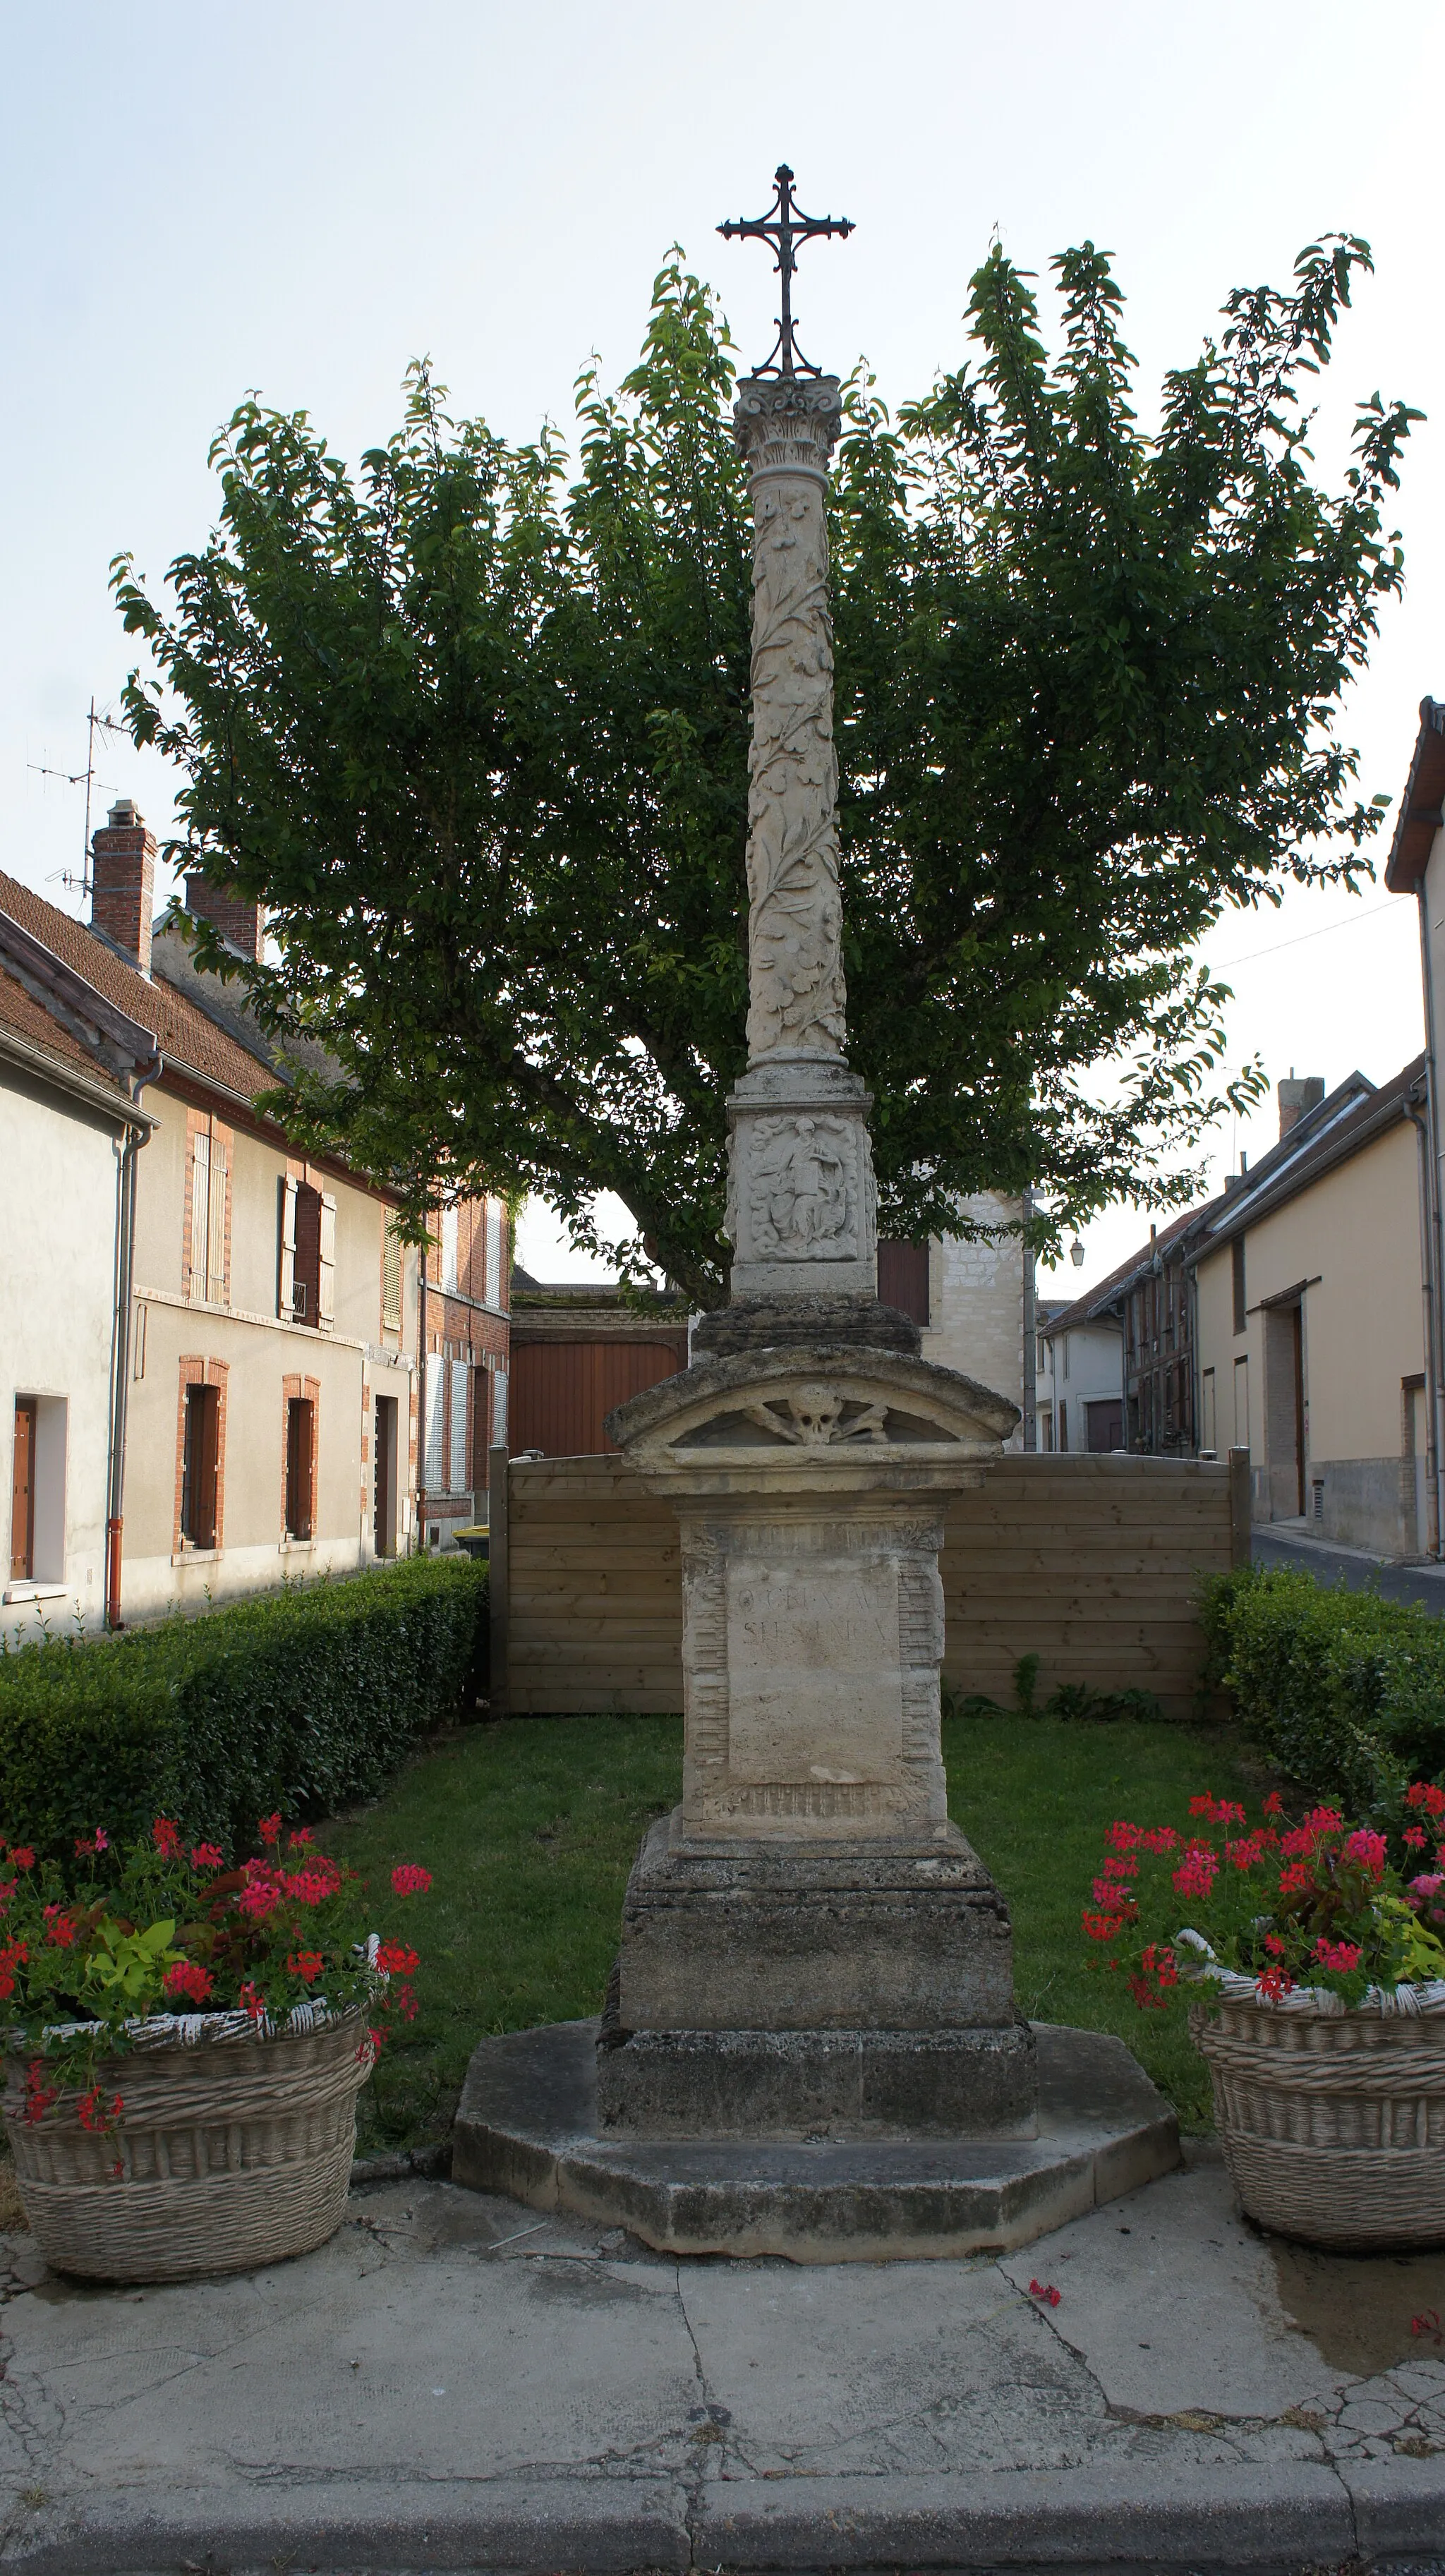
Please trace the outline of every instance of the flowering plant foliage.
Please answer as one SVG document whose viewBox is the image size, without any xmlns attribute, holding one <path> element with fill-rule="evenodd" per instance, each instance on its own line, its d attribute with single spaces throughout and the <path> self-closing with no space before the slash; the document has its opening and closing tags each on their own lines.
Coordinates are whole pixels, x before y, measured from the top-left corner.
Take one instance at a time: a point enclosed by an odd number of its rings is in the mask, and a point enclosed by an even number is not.
<svg viewBox="0 0 1445 2576">
<path fill-rule="evenodd" d="M 1300 1986 L 1336 1992 L 1348 2007 L 1360 2004 L 1372 1986 L 1386 1992 L 1445 1976 L 1445 1788 L 1419 1781 L 1406 1792 L 1407 1822 L 1395 1842 L 1370 1826 L 1352 1826 L 1334 1806 L 1316 1806 L 1291 1825 L 1276 1794 L 1264 1799 L 1261 1821 L 1251 1828 L 1243 1806 L 1205 1793 L 1191 1798 L 1187 1827 L 1113 1821 L 1081 1926 L 1107 1968 L 1123 1974 L 1140 2009 L 1165 2007 L 1184 1970 L 1193 1979 L 1226 1970 L 1253 1977 L 1261 1999 L 1277 2001 Z M 1196 1944 L 1206 1942 L 1214 1967 Z"/>
<path fill-rule="evenodd" d="M 80 2088 L 83 2126 L 110 2128 L 124 2113 L 121 2095 L 104 2102 L 95 2078 L 98 2061 L 125 2053 L 142 2021 L 160 2015 L 245 2011 L 255 2025 L 282 2022 L 303 1999 L 339 2012 L 361 2004 L 376 2018 L 414 2017 L 416 1950 L 377 1931 L 371 1890 L 361 1876 L 315 1847 L 309 1828 L 285 1832 L 279 1813 L 258 1821 L 258 1851 L 235 1866 L 215 1843 L 187 1844 L 173 1820 L 157 1816 L 148 1836 L 120 1851 L 101 1827 L 75 1841 L 73 1862 L 66 1869 L 0 1837 L 0 2043 L 26 2057 L 25 2118 L 41 2119 L 67 2088 Z M 401 1864 L 390 1875 L 394 1899 L 425 1893 L 431 1875 L 416 1864 Z M 373 2052 L 384 2034 L 376 2027 L 367 2043 Z"/>
</svg>

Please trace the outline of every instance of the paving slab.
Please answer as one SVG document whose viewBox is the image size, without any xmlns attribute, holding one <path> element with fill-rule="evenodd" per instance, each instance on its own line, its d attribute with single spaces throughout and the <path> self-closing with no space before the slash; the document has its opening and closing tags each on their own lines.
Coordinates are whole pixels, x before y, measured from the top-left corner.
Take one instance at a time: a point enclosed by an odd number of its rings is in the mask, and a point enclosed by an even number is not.
<svg viewBox="0 0 1445 2576">
<path fill-rule="evenodd" d="M 319 2253 L 255 2273 L 142 2291 L 67 2284 L 48 2273 L 25 2235 L 0 2240 L 0 2568 L 136 2576 L 163 2568 L 360 2571 L 746 2568 L 1321 2569 L 1384 2558 L 1420 2566 L 1445 2546 L 1445 2351 L 1425 2313 L 1442 2258 L 1309 2258 L 1259 2235 L 1237 2218 L 1218 2159 L 1194 2150 L 1186 2170 L 1079 2218 L 1019 2256 L 802 2266 L 783 2259 L 669 2259 L 616 2229 L 415 2176 L 354 2194 L 343 2230 Z"/>
</svg>

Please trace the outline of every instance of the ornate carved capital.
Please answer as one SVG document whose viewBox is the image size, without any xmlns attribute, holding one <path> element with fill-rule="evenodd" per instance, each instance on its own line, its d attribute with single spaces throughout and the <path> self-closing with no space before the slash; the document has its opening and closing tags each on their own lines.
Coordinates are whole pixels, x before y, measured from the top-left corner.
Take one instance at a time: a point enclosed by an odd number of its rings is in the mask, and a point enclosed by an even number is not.
<svg viewBox="0 0 1445 2576">
<path fill-rule="evenodd" d="M 734 433 L 740 453 L 756 475 L 772 472 L 805 472 L 826 478 L 832 447 L 842 427 L 839 379 L 833 377 L 777 379 L 754 377 L 740 380 L 734 412 Z"/>
</svg>

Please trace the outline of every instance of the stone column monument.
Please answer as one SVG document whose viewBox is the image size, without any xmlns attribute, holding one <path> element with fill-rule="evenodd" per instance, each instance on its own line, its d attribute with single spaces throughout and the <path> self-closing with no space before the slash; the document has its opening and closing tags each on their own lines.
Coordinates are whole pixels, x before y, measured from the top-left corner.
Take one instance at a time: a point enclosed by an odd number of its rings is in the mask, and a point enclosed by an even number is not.
<svg viewBox="0 0 1445 2576">
<path fill-rule="evenodd" d="M 769 217 L 720 229 L 765 237 L 777 247 L 784 302 L 775 357 L 738 387 L 735 430 L 750 472 L 754 525 L 753 729 L 747 851 L 750 988 L 748 1066 L 728 1104 L 731 1304 L 697 1326 L 692 1365 L 612 1413 L 608 1431 L 647 1486 L 677 1510 L 683 1567 L 684 1780 L 680 1805 L 647 1834 L 626 1891 L 620 1947 L 602 2021 L 484 2041 L 475 2053 L 455 2131 L 456 2178 L 616 2220 L 668 2249 L 837 2255 L 952 2252 L 1016 2242 L 1178 2161 L 1172 2116 L 1118 2042 L 1075 2032 L 1033 2033 L 1014 2003 L 1010 1917 L 999 1891 L 948 1813 L 940 1741 L 943 1516 L 950 1495 L 979 1482 L 1018 1422 L 1018 1406 L 961 1374 L 922 1362 L 916 1325 L 878 1300 L 868 1093 L 846 1063 L 826 515 L 829 456 L 840 427 L 839 383 L 797 358 L 789 299 L 795 242 L 852 226 L 797 216 L 785 167 Z"/>
<path fill-rule="evenodd" d="M 732 1305 L 697 1330 L 695 1365 L 615 1412 L 608 1433 L 680 1517 L 684 1572 L 685 1773 L 682 1805 L 647 1838 L 628 1892 L 617 1972 L 599 2044 L 598 2101 L 603 2129 L 672 2136 L 1029 2135 L 1035 2120 L 1034 2040 L 1014 2007 L 1007 1908 L 947 1811 L 940 1745 L 942 1507 L 949 1494 L 976 1482 L 1019 1418 L 1012 1401 L 919 1359 L 917 1327 L 877 1301 L 875 1197 L 864 1086 L 847 1064 L 826 504 L 830 452 L 841 425 L 838 379 L 799 367 L 791 328 L 792 174 L 780 170 L 775 227 L 785 288 L 777 364 L 741 381 L 733 420 L 750 479 L 755 535 L 748 854 L 749 1066 L 728 1103 Z"/>
</svg>

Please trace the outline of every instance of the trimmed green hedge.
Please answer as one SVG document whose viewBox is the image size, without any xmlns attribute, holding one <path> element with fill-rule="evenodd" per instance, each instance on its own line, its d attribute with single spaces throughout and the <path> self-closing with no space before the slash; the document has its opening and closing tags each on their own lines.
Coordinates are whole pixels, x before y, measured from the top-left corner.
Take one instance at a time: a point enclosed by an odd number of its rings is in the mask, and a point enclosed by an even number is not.
<svg viewBox="0 0 1445 2576">
<path fill-rule="evenodd" d="M 1411 1779 L 1437 1777 L 1445 1766 L 1445 1624 L 1419 1605 L 1388 1601 L 1375 1593 L 1323 1588 L 1304 1571 L 1249 1565 L 1205 1582 L 1200 1613 L 1211 1650 L 1208 1680 L 1232 1693 L 1246 1733 L 1294 1783 L 1342 1802 L 1353 1814 L 1393 1811 Z"/>
<path fill-rule="evenodd" d="M 251 1849 L 257 1817 L 278 1808 L 287 1816 L 326 1812 L 380 1790 L 419 1736 L 460 1713 L 474 1697 L 487 1600 L 487 1567 L 451 1557 L 410 1559 L 362 1575 L 291 1588 L 115 1639 L 51 1641 L 0 1656 L 0 1832 L 60 1858 L 70 1852 L 74 1836 L 103 1825 L 114 1840 L 139 1834 L 159 1812 L 175 1817 L 188 1835 Z"/>
</svg>

